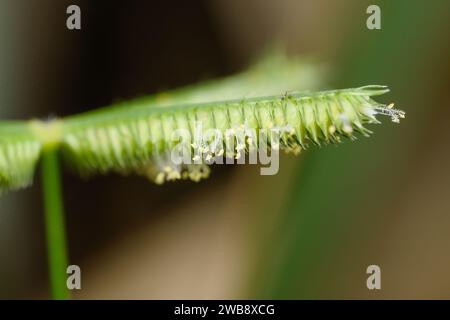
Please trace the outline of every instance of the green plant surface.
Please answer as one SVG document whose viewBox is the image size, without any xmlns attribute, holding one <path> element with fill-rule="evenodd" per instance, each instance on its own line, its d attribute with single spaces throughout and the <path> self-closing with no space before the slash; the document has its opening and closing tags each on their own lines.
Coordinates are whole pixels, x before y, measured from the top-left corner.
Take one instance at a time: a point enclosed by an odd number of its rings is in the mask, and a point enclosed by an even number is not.
<svg viewBox="0 0 450 320">
<path fill-rule="evenodd" d="M 39 158 L 41 149 L 41 144 L 39 140 L 33 133 L 25 122 L 12 122 L 0 121 L 0 194 L 6 190 L 13 190 L 26 187 L 31 184 L 36 164 Z"/>
<path fill-rule="evenodd" d="M 202 122 L 202 130 L 217 129 L 225 136 L 228 129 L 247 128 L 257 130 L 271 130 L 275 128 L 289 128 L 281 134 L 280 148 L 288 152 L 298 153 L 312 143 L 317 145 L 341 142 L 343 138 L 355 139 L 354 131 L 367 136 L 372 132 L 363 126 L 372 123 L 379 123 L 375 116 L 381 114 L 390 116 L 393 121 L 398 122 L 400 117 L 404 117 L 404 112 L 376 102 L 370 97 L 386 93 L 388 89 L 382 86 L 366 86 L 353 89 L 336 90 L 308 93 L 292 93 L 274 96 L 160 107 L 152 105 L 148 107 L 140 100 L 124 103 L 99 112 L 69 117 L 65 119 L 12 124 L 6 123 L 1 130 L 8 133 L 2 137 L 4 147 L 2 157 L 10 161 L 4 161 L 0 174 L 4 176 L 16 169 L 16 174 L 3 180 L 2 187 L 19 186 L 24 180 L 23 176 L 29 179 L 40 150 L 40 146 L 60 148 L 67 163 L 82 175 L 88 175 L 112 171 L 122 173 L 134 172 L 146 175 L 156 182 L 186 178 L 197 181 L 208 176 L 209 169 L 203 164 L 184 165 L 178 168 L 172 167 L 166 158 L 178 141 L 171 139 L 171 133 L 178 129 L 187 129 L 192 138 L 195 134 L 194 129 L 196 121 Z M 234 150 L 226 150 L 224 145 L 220 145 L 214 150 L 201 151 L 212 156 L 236 157 L 240 148 L 250 152 L 256 145 L 257 141 L 247 141 L 237 141 Z M 9 139 L 17 141 L 9 145 Z M 17 145 L 14 152 L 8 150 Z M 14 177 L 22 178 L 15 181 Z M 29 149 L 22 148 L 29 145 Z"/>
</svg>

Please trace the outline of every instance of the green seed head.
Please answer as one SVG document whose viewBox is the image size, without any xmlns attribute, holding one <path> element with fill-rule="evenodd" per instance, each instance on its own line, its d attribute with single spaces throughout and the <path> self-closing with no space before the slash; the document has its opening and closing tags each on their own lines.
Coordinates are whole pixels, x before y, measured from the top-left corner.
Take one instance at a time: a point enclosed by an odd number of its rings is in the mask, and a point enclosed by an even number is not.
<svg viewBox="0 0 450 320">
<path fill-rule="evenodd" d="M 280 130 L 279 148 L 287 152 L 298 153 L 312 144 L 340 143 L 344 138 L 355 139 L 355 132 L 367 136 L 372 132 L 363 125 L 380 122 L 375 118 L 377 114 L 389 115 L 394 122 L 403 117 L 404 113 L 377 103 L 370 97 L 389 91 L 385 86 L 367 86 L 361 88 L 310 93 L 290 93 L 285 95 L 180 106 L 147 109 L 134 114 L 125 113 L 110 117 L 106 114 L 85 122 L 67 121 L 61 145 L 67 159 L 81 174 L 86 175 L 111 171 L 122 172 L 135 172 L 148 176 L 157 183 L 181 179 L 190 179 L 196 181 L 209 176 L 208 161 L 221 155 L 237 159 L 244 153 L 260 146 L 260 135 L 237 138 L 239 130 L 259 133 Z M 189 135 L 193 163 L 173 165 L 170 158 L 171 151 L 180 143 L 171 135 L 181 128 Z M 193 138 L 199 135 L 205 138 L 210 130 L 215 130 L 223 137 L 222 143 L 211 148 L 210 143 L 198 144 Z M 234 143 L 232 150 L 227 146 L 231 139 Z M 264 148 L 273 147 L 269 142 Z M 199 159 L 208 160 L 197 163 Z"/>
<path fill-rule="evenodd" d="M 367 136 L 372 132 L 365 125 L 379 123 L 376 115 L 388 115 L 394 123 L 405 116 L 404 112 L 376 102 L 371 97 L 388 92 L 385 86 L 366 86 L 361 88 L 307 93 L 293 92 L 278 96 L 254 97 L 247 99 L 159 107 L 154 104 L 146 105 L 140 100 L 116 107 L 60 120 L 21 122 L 0 122 L 0 191 L 25 187 L 31 183 L 35 166 L 42 150 L 51 148 L 61 150 L 67 163 L 82 175 L 87 176 L 98 173 L 117 172 L 126 174 L 135 173 L 146 176 L 158 184 L 181 179 L 197 181 L 208 177 L 210 164 L 227 162 L 231 159 L 239 163 L 255 152 L 277 153 L 279 149 L 296 154 L 314 144 L 319 145 L 340 142 L 347 138 L 354 139 L 357 133 Z M 174 163 L 172 153 L 180 147 L 189 154 L 188 161 Z"/>
</svg>

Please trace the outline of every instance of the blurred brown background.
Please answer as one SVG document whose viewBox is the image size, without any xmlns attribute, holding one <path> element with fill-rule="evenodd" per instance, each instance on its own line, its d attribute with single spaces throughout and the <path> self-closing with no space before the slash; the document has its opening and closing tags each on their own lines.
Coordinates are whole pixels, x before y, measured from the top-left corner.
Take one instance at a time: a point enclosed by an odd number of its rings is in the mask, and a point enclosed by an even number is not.
<svg viewBox="0 0 450 320">
<path fill-rule="evenodd" d="M 387 123 L 373 128 L 375 136 L 337 147 L 314 148 L 298 157 L 283 156 L 279 176 L 261 178 L 255 166 L 214 168 L 211 178 L 200 185 L 186 182 L 156 186 L 139 177 L 100 176 L 87 182 L 66 172 L 63 179 L 71 262 L 82 267 L 82 290 L 74 298 L 176 298 L 180 299 L 281 298 L 450 298 L 450 151 L 448 122 L 449 116 L 449 2 L 445 0 L 427 1 L 288 0 L 276 1 L 49 1 L 23 1 L 1 0 L 0 5 L 0 118 L 26 118 L 73 114 L 128 99 L 242 71 L 269 47 L 280 46 L 291 56 L 304 55 L 329 64 L 332 71 L 323 87 L 350 87 L 376 83 L 389 85 L 392 90 L 385 102 L 395 101 L 408 115 L 400 125 Z M 46 298 L 48 294 L 43 217 L 38 173 L 33 188 L 0 197 L 0 298 Z M 367 291 L 365 269 L 370 264 L 380 265 L 382 272 L 382 291 Z M 380 4 L 382 12 L 382 30 L 370 31 L 365 27 L 367 5 Z M 66 7 L 77 3 L 82 9 L 82 31 L 66 30 Z"/>
</svg>

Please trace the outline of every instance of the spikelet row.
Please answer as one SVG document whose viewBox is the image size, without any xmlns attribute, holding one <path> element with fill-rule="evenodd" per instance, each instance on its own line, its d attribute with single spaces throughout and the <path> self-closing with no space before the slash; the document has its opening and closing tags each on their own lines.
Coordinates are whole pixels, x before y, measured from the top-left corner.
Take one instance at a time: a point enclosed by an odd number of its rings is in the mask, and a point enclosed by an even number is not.
<svg viewBox="0 0 450 320">
<path fill-rule="evenodd" d="M 384 86 L 368 86 L 354 89 L 327 91 L 310 94 L 294 93 L 278 96 L 173 107 L 155 108 L 132 113 L 124 113 L 115 116 L 99 115 L 86 121 L 67 121 L 60 145 L 71 165 L 84 175 L 114 171 L 123 173 L 134 172 L 147 175 L 159 184 L 167 180 L 188 179 L 197 181 L 208 176 L 209 172 L 208 163 L 174 165 L 170 160 L 169 154 L 178 142 L 173 139 L 172 133 L 183 128 L 193 138 L 200 122 L 203 134 L 210 129 L 218 130 L 225 136 L 233 129 L 244 128 L 256 131 L 284 128 L 280 138 L 280 148 L 286 151 L 297 153 L 313 144 L 339 143 L 344 138 L 354 139 L 357 132 L 367 136 L 372 132 L 363 126 L 370 123 L 379 123 L 376 118 L 377 114 L 389 115 L 394 123 L 404 116 L 403 112 L 380 104 L 372 100 L 371 96 L 382 94 L 388 91 Z M 237 141 L 233 150 L 226 149 L 225 142 L 212 150 L 192 143 L 193 154 L 199 147 L 206 160 L 219 156 L 236 157 L 244 151 L 248 152 L 255 142 L 248 139 L 241 142 Z"/>
<path fill-rule="evenodd" d="M 0 194 L 5 190 L 23 188 L 28 186 L 32 183 L 35 167 L 40 155 L 41 145 L 39 141 L 32 139 L 26 139 L 14 137 L 6 140 L 4 137 L 0 137 Z"/>
</svg>

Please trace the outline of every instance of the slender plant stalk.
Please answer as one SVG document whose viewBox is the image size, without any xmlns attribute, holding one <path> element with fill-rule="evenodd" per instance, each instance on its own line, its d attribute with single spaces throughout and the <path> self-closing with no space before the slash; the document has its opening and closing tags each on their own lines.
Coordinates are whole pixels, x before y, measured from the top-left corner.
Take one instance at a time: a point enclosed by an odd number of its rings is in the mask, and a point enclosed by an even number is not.
<svg viewBox="0 0 450 320">
<path fill-rule="evenodd" d="M 58 157 L 58 152 L 57 148 L 50 147 L 43 150 L 42 157 L 42 173 L 44 200 L 45 215 L 46 235 L 51 292 L 53 299 L 62 300 L 71 298 L 66 285 L 67 251 L 63 203 L 62 191 L 60 175 L 60 165 Z"/>
</svg>

